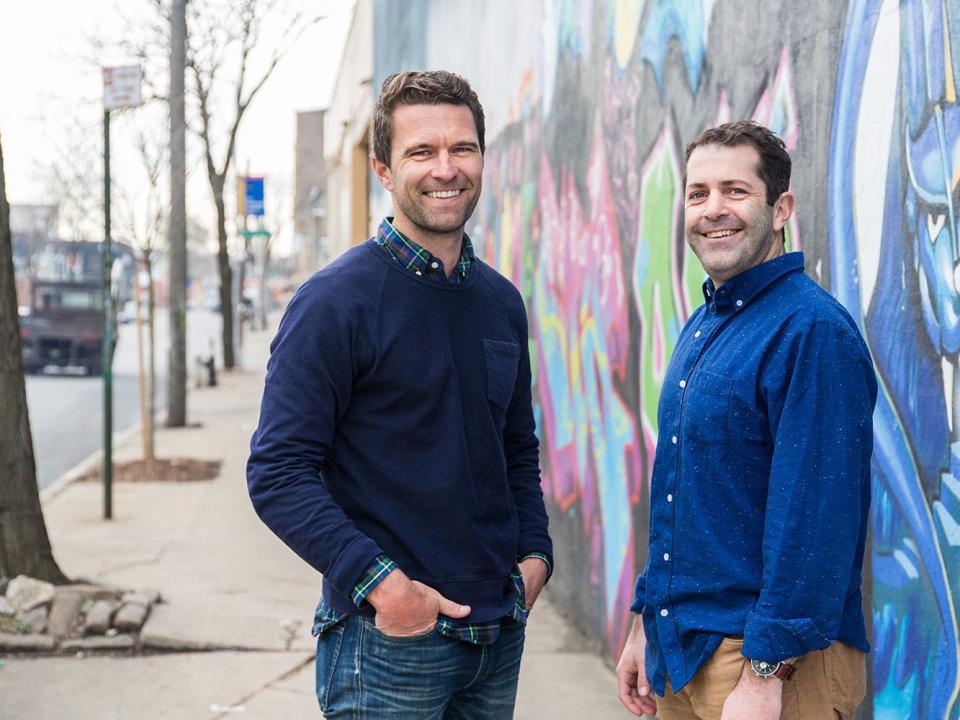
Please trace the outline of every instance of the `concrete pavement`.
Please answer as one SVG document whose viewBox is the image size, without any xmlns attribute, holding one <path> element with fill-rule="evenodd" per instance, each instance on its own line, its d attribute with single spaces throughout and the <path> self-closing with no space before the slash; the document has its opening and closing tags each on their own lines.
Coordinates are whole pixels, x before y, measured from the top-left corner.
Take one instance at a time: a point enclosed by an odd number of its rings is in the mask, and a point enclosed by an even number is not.
<svg viewBox="0 0 960 720">
<path fill-rule="evenodd" d="M 247 498 L 244 471 L 249 438 L 255 426 L 271 332 L 246 332 L 242 370 L 220 374 L 221 386 L 191 391 L 188 407 L 191 428 L 157 430 L 157 456 L 222 460 L 220 477 L 210 483 L 129 483 L 115 485 L 113 521 L 102 521 L 102 489 L 98 483 L 72 483 L 44 502 L 45 516 L 57 560 L 68 576 L 135 588 L 154 587 L 161 591 L 165 603 L 155 607 L 141 638 L 150 651 L 134 656 L 0 657 L 0 717 L 6 720 L 166 718 L 321 718 L 313 693 L 313 639 L 309 634 L 312 611 L 319 593 L 319 576 L 281 543 L 257 518 Z M 517 715 L 518 719 L 631 718 L 616 700 L 614 673 L 550 603 L 548 590 L 532 615 L 520 680 Z M 134 433 L 115 449 L 116 462 L 140 457 L 139 434 Z"/>
</svg>

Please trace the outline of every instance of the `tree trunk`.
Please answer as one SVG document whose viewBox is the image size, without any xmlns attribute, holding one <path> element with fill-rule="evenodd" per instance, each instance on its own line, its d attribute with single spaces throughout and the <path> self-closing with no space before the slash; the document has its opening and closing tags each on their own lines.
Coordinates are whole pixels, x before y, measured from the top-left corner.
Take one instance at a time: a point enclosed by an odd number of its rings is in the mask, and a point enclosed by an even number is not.
<svg viewBox="0 0 960 720">
<path fill-rule="evenodd" d="M 57 583 L 64 583 L 68 580 L 58 566 L 53 556 L 41 508 L 26 397 L 12 256 L 12 241 L 9 224 L 9 208 L 6 198 L 2 151 L 0 146 L 0 575 L 12 577 L 22 574 Z"/>
<path fill-rule="evenodd" d="M 234 347 L 234 308 L 232 286 L 232 272 L 227 244 L 226 215 L 223 194 L 223 185 L 221 184 L 213 190 L 217 214 L 218 252 L 218 262 L 220 277 L 220 293 L 222 324 L 222 336 L 224 369 L 229 370 L 235 368 Z"/>
<path fill-rule="evenodd" d="M 155 320 L 156 315 L 152 255 L 148 252 L 145 257 L 145 263 L 148 280 L 147 295 L 148 317 L 148 343 L 149 347 L 148 366 L 148 404 L 147 421 L 149 425 L 148 438 L 148 450 L 149 456 L 145 459 L 154 460 L 155 436 L 156 386 Z"/>
</svg>

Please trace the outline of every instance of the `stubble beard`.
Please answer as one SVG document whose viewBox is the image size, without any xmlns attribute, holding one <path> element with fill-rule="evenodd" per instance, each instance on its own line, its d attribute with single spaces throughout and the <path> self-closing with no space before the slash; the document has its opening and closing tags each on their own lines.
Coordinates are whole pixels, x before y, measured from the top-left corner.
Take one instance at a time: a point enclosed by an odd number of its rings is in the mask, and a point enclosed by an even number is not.
<svg viewBox="0 0 960 720">
<path fill-rule="evenodd" d="M 716 254 L 707 250 L 710 241 L 698 232 L 687 232 L 687 241 L 700 261 L 707 274 L 715 278 L 719 276 L 726 280 L 736 276 L 748 269 L 764 262 L 772 246 L 776 241 L 773 231 L 773 213 L 771 207 L 769 212 L 764 212 L 752 217 L 744 225 L 743 237 L 737 245 L 721 255 L 719 264 L 711 263 L 711 255 Z M 716 227 L 709 227 L 706 232 L 724 228 L 719 222 Z M 706 240 L 701 247 L 700 240 Z"/>
<path fill-rule="evenodd" d="M 453 220 L 445 220 L 430 211 L 420 202 L 408 196 L 394 197 L 397 207 L 408 219 L 414 225 L 428 234 L 448 234 L 462 230 L 473 213 L 479 199 L 480 188 L 475 188 L 471 197 L 468 198 L 462 212 Z M 463 194 L 470 194 L 469 189 Z"/>
</svg>

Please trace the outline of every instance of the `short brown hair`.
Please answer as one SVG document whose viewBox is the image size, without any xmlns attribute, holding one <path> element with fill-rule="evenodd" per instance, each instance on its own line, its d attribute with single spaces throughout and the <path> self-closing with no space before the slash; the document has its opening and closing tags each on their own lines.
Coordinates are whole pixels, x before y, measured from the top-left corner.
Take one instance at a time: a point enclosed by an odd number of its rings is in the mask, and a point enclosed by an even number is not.
<svg viewBox="0 0 960 720">
<path fill-rule="evenodd" d="M 763 125 L 751 120 L 741 120 L 724 124 L 704 131 L 686 147 L 682 184 L 685 192 L 687 180 L 686 167 L 693 151 L 699 147 L 709 145 L 719 145 L 727 147 L 750 145 L 756 149 L 760 158 L 756 173 L 765 184 L 767 205 L 773 206 L 778 198 L 789 189 L 792 163 L 783 140 Z"/>
<path fill-rule="evenodd" d="M 481 153 L 485 151 L 485 129 L 483 109 L 476 94 L 466 79 L 454 73 L 439 70 L 435 71 L 409 71 L 391 75 L 384 80 L 379 97 L 374 108 L 372 122 L 373 149 L 375 158 L 385 165 L 390 166 L 392 131 L 392 114 L 396 107 L 403 104 L 441 104 L 464 105 L 468 107 L 474 119 Z"/>
</svg>

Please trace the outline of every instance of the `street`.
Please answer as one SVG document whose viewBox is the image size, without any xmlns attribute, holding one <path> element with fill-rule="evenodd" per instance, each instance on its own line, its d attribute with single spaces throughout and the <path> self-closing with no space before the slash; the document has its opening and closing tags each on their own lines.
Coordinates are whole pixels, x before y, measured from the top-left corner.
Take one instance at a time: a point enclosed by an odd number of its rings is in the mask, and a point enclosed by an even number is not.
<svg viewBox="0 0 960 720">
<path fill-rule="evenodd" d="M 103 386 L 101 377 L 86 377 L 81 370 L 50 371 L 25 378 L 37 469 L 38 485 L 43 489 L 83 459 L 102 447 L 103 428 L 102 423 Z M 140 417 L 137 369 L 137 347 L 136 324 L 120 325 L 113 370 L 113 407 L 114 433 L 126 430 L 138 422 Z M 214 342 L 218 370 L 223 368 L 219 349 L 220 315 L 207 310 L 196 309 L 188 311 L 187 326 L 187 360 L 189 383 L 194 381 L 196 354 L 209 355 L 211 338 Z M 156 353 L 157 382 L 156 409 L 161 415 L 165 406 L 168 344 L 168 311 L 162 307 L 157 314 Z M 147 328 L 144 326 L 144 343 L 147 350 Z"/>
</svg>

